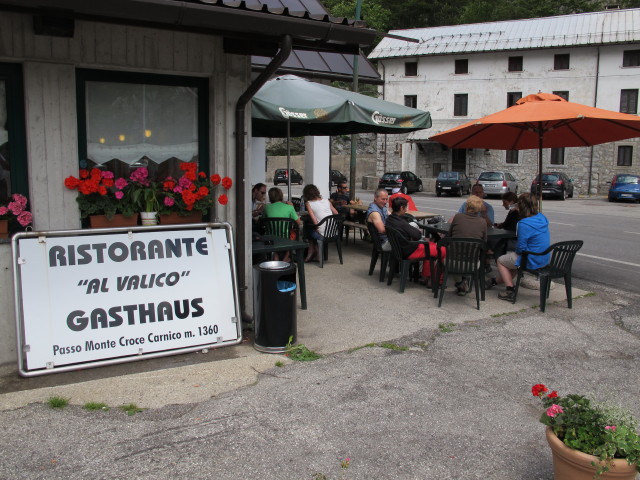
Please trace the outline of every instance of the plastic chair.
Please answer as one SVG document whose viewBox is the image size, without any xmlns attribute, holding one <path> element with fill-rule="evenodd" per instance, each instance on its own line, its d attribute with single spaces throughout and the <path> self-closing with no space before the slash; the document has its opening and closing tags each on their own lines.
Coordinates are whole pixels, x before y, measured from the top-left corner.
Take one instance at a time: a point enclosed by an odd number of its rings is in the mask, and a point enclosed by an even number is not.
<svg viewBox="0 0 640 480">
<path fill-rule="evenodd" d="M 417 265 L 421 261 L 430 261 L 431 265 L 431 270 L 433 273 L 433 258 L 429 256 L 428 247 L 428 242 L 422 241 L 413 241 L 409 240 L 399 231 L 391 227 L 385 226 L 386 234 L 391 244 L 391 253 L 389 265 L 388 285 L 391 285 L 397 267 L 400 266 L 400 293 L 404 293 L 406 283 L 411 265 Z M 419 244 L 425 244 L 426 255 L 423 257 L 408 259 L 403 254 L 403 247 L 408 247 L 413 246 L 414 251 Z"/>
<path fill-rule="evenodd" d="M 374 225 L 370 222 L 366 222 L 368 230 L 372 240 L 372 248 L 371 261 L 368 275 L 372 275 L 379 257 L 381 260 L 379 282 L 383 282 L 385 276 L 390 254 L 390 252 L 386 252 L 382 250 L 382 244 L 379 233 Z"/>
<path fill-rule="evenodd" d="M 294 238 L 298 238 L 299 229 L 296 221 L 290 218 L 269 217 L 271 218 L 262 218 L 260 221 L 260 231 L 265 235 L 271 235 L 286 238 L 292 238 L 292 232 L 296 233 Z"/>
<path fill-rule="evenodd" d="M 438 243 L 438 266 L 435 278 L 439 278 L 443 275 L 442 283 L 437 288 L 437 282 L 434 282 L 434 297 L 438 296 L 439 289 L 439 298 L 438 307 L 441 307 L 442 302 L 447 281 L 449 275 L 464 276 L 471 279 L 476 295 L 477 309 L 480 310 L 480 300 L 485 300 L 484 268 L 487 247 L 485 241 L 473 238 L 460 238 L 444 237 Z M 442 247 L 446 247 L 446 257 L 442 259 Z"/>
<path fill-rule="evenodd" d="M 343 219 L 342 215 L 330 215 L 321 220 L 317 225 L 317 228 L 325 224 L 325 232 L 318 241 L 318 251 L 320 252 L 319 259 L 320 267 L 323 268 L 324 259 L 328 259 L 328 243 L 335 243 L 337 248 L 340 264 L 343 264 L 341 240 L 342 223 Z"/>
<path fill-rule="evenodd" d="M 564 279 L 568 308 L 572 309 L 571 280 L 571 274 L 572 264 L 576 254 L 583 245 L 584 241 L 579 240 L 558 242 L 554 244 L 541 253 L 530 252 L 526 251 L 521 254 L 520 265 L 514 290 L 514 297 L 513 304 L 516 301 L 521 279 L 524 273 L 528 272 L 538 276 L 540 283 L 540 310 L 545 313 L 546 305 L 546 301 L 549 296 L 550 290 L 551 280 L 555 278 L 562 278 Z M 527 260 L 529 255 L 545 255 L 551 253 L 550 263 L 547 266 L 536 269 L 527 268 Z"/>
</svg>

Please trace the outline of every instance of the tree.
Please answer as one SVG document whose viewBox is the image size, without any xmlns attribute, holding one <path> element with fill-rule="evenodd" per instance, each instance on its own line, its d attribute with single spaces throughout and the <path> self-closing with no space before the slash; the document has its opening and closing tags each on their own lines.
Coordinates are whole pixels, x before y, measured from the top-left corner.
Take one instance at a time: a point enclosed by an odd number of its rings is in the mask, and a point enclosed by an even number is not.
<svg viewBox="0 0 640 480">
<path fill-rule="evenodd" d="M 361 19 L 365 21 L 369 27 L 378 31 L 385 32 L 391 28 L 390 19 L 391 21 L 391 14 L 390 10 L 384 7 L 381 0 L 363 0 L 362 4 Z M 356 4 L 356 0 L 325 0 L 324 4 L 333 16 L 350 18 L 351 19 L 355 18 Z"/>
</svg>

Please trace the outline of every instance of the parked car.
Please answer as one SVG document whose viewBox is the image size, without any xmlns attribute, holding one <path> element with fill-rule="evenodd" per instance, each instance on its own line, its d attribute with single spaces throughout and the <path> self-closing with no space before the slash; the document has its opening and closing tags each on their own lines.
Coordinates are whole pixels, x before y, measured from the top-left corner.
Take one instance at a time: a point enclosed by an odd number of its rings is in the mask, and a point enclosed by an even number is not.
<svg viewBox="0 0 640 480">
<path fill-rule="evenodd" d="M 330 171 L 331 181 L 332 185 L 337 185 L 344 182 L 347 182 L 347 177 L 344 175 L 338 170 L 333 169 Z"/>
<path fill-rule="evenodd" d="M 541 193 L 543 198 L 549 198 L 554 197 L 562 200 L 573 197 L 574 191 L 573 181 L 565 173 L 559 172 L 547 172 L 542 174 Z M 537 194 L 538 190 L 539 176 L 536 176 L 531 185 L 531 193 L 538 195 Z"/>
<path fill-rule="evenodd" d="M 390 193 L 394 188 L 399 187 L 404 194 L 410 193 L 423 190 L 422 180 L 413 173 L 409 171 L 395 172 L 387 172 L 380 178 L 378 188 L 384 188 Z"/>
<path fill-rule="evenodd" d="M 490 195 L 500 196 L 505 193 L 510 192 L 518 193 L 518 183 L 514 176 L 511 173 L 503 171 L 485 171 L 480 174 L 476 183 L 482 185 L 486 196 L 492 196 Z"/>
<path fill-rule="evenodd" d="M 640 176 L 628 174 L 618 174 L 613 177 L 608 194 L 608 200 L 611 202 L 623 199 L 632 199 L 640 202 Z"/>
<path fill-rule="evenodd" d="M 471 189 L 471 181 L 464 172 L 452 171 L 439 172 L 436 182 L 436 194 L 439 198 L 442 193 L 453 195 L 461 196 L 464 194 L 469 194 Z"/>
<path fill-rule="evenodd" d="M 274 185 L 284 184 L 288 184 L 288 169 L 276 169 L 273 180 Z M 301 185 L 303 182 L 303 177 L 299 172 L 292 168 L 291 171 L 291 184 L 297 184 Z"/>
</svg>

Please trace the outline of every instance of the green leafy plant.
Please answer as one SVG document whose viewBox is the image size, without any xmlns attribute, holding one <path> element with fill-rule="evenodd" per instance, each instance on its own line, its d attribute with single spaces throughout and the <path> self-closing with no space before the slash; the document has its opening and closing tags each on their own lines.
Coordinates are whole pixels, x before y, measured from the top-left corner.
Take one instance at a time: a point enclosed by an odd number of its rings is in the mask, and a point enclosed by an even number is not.
<svg viewBox="0 0 640 480">
<path fill-rule="evenodd" d="M 405 351 L 409 350 L 409 347 L 397 345 L 398 344 L 388 343 L 382 343 L 378 344 L 379 347 L 397 351 Z"/>
<path fill-rule="evenodd" d="M 101 402 L 88 402 L 83 405 L 84 410 L 94 411 L 99 410 L 107 411 L 110 409 L 109 408 L 105 403 Z"/>
<path fill-rule="evenodd" d="M 453 323 L 440 323 L 438 326 L 441 332 L 445 333 L 449 333 L 453 331 L 453 327 L 456 325 Z"/>
<path fill-rule="evenodd" d="M 276 361 L 275 364 L 276 367 L 284 367 L 284 362 L 280 361 Z"/>
<path fill-rule="evenodd" d="M 47 401 L 48 405 L 52 408 L 57 408 L 59 409 L 67 407 L 69 403 L 69 399 L 59 396 L 51 396 L 53 397 L 49 397 Z"/>
<path fill-rule="evenodd" d="M 294 345 L 292 344 L 293 336 L 290 336 L 287 344 L 285 348 L 285 355 L 293 360 L 298 361 L 312 361 L 321 358 L 321 355 L 314 352 L 308 349 L 304 344 Z"/>
<path fill-rule="evenodd" d="M 614 459 L 625 459 L 640 472 L 640 437 L 637 432 L 639 422 L 626 410 L 595 402 L 581 395 L 573 394 L 562 397 L 555 391 L 550 391 L 544 384 L 537 384 L 532 387 L 533 396 L 540 398 L 545 410 L 539 421 L 551 428 L 556 436 L 568 447 L 599 458 L 600 463 L 592 463 L 596 468 L 594 479 L 598 479 L 602 473 L 609 471 Z"/>
<path fill-rule="evenodd" d="M 117 407 L 128 415 L 131 416 L 137 413 L 139 413 L 143 411 L 143 409 L 138 407 L 135 403 L 131 403 L 129 404 L 125 404 Z"/>
</svg>

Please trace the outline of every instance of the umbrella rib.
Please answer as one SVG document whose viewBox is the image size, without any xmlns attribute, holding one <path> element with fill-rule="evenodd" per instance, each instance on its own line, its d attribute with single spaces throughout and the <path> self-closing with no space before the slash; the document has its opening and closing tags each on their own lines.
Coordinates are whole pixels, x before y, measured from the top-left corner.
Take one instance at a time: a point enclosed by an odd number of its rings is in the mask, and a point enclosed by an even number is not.
<svg viewBox="0 0 640 480">
<path fill-rule="evenodd" d="M 614 124 L 618 126 L 626 128 L 638 133 L 640 133 L 640 128 L 636 127 L 633 127 L 626 124 L 620 122 L 616 120 L 610 119 L 605 119 L 606 121 Z"/>
<path fill-rule="evenodd" d="M 453 144 L 452 144 L 450 148 L 456 148 L 461 144 L 471 139 L 475 136 L 481 133 L 492 125 L 488 125 L 483 125 L 476 131 L 463 138 L 459 141 Z"/>
</svg>

